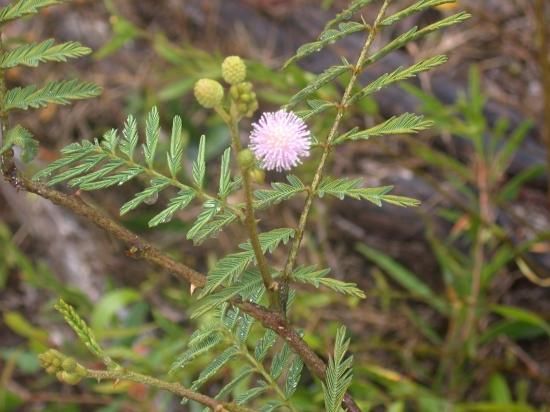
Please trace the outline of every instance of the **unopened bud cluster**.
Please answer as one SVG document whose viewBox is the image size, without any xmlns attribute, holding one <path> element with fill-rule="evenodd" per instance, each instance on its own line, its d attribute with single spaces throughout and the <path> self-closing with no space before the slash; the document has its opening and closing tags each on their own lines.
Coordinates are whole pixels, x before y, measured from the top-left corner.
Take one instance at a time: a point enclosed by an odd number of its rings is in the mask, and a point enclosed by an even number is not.
<svg viewBox="0 0 550 412">
<path fill-rule="evenodd" d="M 55 375 L 59 381 L 72 385 L 79 383 L 82 378 L 86 376 L 86 369 L 72 358 L 65 355 L 54 349 L 49 349 L 49 350 L 39 355 L 39 360 L 42 367 L 49 375 Z"/>
<path fill-rule="evenodd" d="M 230 89 L 230 93 L 231 97 L 234 102 L 239 113 L 243 116 L 252 117 L 253 113 L 258 109 L 258 103 L 255 92 L 253 91 L 253 87 L 252 83 L 248 82 L 242 82 L 237 84 L 232 85 Z"/>
<path fill-rule="evenodd" d="M 258 108 L 258 102 L 251 83 L 245 81 L 247 72 L 245 62 L 238 56 L 229 56 L 223 62 L 221 66 L 223 80 L 230 85 L 230 97 L 233 109 L 241 116 L 251 117 Z M 195 84 L 194 91 L 195 97 L 200 105 L 209 109 L 222 106 L 224 97 L 224 91 L 223 87 L 218 81 L 210 79 L 201 79 Z"/>
</svg>

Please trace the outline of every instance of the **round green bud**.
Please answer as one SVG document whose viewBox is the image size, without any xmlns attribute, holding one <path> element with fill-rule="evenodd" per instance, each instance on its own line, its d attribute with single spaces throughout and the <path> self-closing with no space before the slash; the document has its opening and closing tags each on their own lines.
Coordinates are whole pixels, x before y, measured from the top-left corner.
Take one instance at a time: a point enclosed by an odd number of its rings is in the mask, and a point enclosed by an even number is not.
<svg viewBox="0 0 550 412">
<path fill-rule="evenodd" d="M 239 98 L 240 94 L 240 93 L 239 89 L 237 85 L 232 85 L 230 88 L 230 95 L 233 100 L 237 100 Z"/>
<path fill-rule="evenodd" d="M 52 375 L 56 373 L 59 370 L 54 366 L 48 366 L 45 370 L 48 374 Z"/>
<path fill-rule="evenodd" d="M 210 79 L 201 79 L 197 81 L 194 87 L 194 93 L 195 97 L 200 105 L 206 108 L 213 108 L 220 105 L 222 101 L 224 95 L 224 91 L 222 85 L 218 82 L 214 80 Z"/>
<path fill-rule="evenodd" d="M 254 168 L 250 172 L 249 171 L 251 180 L 255 183 L 260 183 L 258 184 L 264 183 L 265 179 L 265 174 L 264 170 L 258 168 Z"/>
<path fill-rule="evenodd" d="M 68 372 L 74 372 L 77 366 L 77 362 L 72 358 L 70 357 L 68 357 L 64 359 L 61 365 L 62 369 Z"/>
<path fill-rule="evenodd" d="M 73 373 L 82 377 L 86 376 L 87 371 L 86 368 L 81 365 L 77 363 L 75 371 Z"/>
<path fill-rule="evenodd" d="M 253 98 L 251 93 L 244 93 L 240 96 L 240 100 L 246 103 L 251 102 Z"/>
<path fill-rule="evenodd" d="M 80 382 L 81 378 L 81 376 L 64 371 L 62 372 L 61 373 L 61 380 L 66 383 L 71 385 L 75 385 Z"/>
<path fill-rule="evenodd" d="M 244 93 L 251 92 L 253 88 L 253 86 L 251 82 L 243 82 L 239 84 L 238 83 L 237 87 L 240 93 Z"/>
<path fill-rule="evenodd" d="M 244 81 L 246 77 L 246 66 L 243 60 L 238 56 L 229 56 L 223 61 L 222 66 L 222 75 L 225 81 L 229 84 L 233 85 Z"/>
<path fill-rule="evenodd" d="M 238 153 L 237 157 L 238 163 L 241 168 L 247 169 L 253 166 L 255 162 L 255 158 L 254 155 L 250 149 L 243 149 Z"/>
</svg>

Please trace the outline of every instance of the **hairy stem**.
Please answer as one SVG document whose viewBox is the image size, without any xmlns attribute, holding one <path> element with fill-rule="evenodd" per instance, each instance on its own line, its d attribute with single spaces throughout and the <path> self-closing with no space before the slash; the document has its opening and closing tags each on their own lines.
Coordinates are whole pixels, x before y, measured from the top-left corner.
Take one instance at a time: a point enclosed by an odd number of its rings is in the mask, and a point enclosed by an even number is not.
<svg viewBox="0 0 550 412">
<path fill-rule="evenodd" d="M 283 273 L 283 282 L 287 284 L 292 271 L 294 267 L 299 249 L 300 248 L 313 200 L 320 184 L 326 163 L 332 148 L 332 144 L 337 135 L 340 124 L 346 110 L 354 86 L 368 56 L 368 54 L 378 30 L 378 26 L 384 15 L 391 0 L 385 0 L 373 24 L 370 28 L 369 33 L 353 70 L 352 75 L 340 102 L 334 122 L 326 140 L 323 145 L 324 149 L 306 198 L 305 205 L 300 217 L 298 227 Z"/>
<path fill-rule="evenodd" d="M 100 370 L 86 369 L 86 376 L 90 378 L 94 378 L 98 380 L 107 379 L 116 380 L 126 380 L 147 385 L 153 387 L 171 392 L 179 396 L 193 400 L 208 407 L 213 411 L 218 412 L 251 412 L 254 410 L 231 403 L 225 403 L 191 390 L 178 383 L 165 381 L 146 375 L 124 369 Z"/>
</svg>

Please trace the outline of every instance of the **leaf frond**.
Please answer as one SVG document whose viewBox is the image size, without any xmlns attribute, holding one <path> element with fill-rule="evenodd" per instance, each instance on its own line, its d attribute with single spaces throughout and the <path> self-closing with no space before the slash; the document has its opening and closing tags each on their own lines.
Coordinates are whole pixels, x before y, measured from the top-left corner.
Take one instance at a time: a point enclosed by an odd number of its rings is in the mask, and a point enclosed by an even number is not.
<svg viewBox="0 0 550 412">
<path fill-rule="evenodd" d="M 27 15 L 37 13 L 39 9 L 64 2 L 66 0 L 19 0 L 0 9 L 0 23 L 4 23 Z"/>
<path fill-rule="evenodd" d="M 42 42 L 26 44 L 19 46 L 3 54 L 0 59 L 0 67 L 5 69 L 14 67 L 20 65 L 35 67 L 40 63 L 49 61 L 56 62 L 65 62 L 69 59 L 81 57 L 91 53 L 91 49 L 83 46 L 77 42 L 68 42 L 56 45 L 53 39 L 49 39 Z"/>
<path fill-rule="evenodd" d="M 425 130 L 433 126 L 433 121 L 424 119 L 424 116 L 407 113 L 401 115 L 392 117 L 382 123 L 368 129 L 354 132 L 354 133 L 342 135 L 335 140 L 335 144 L 339 144 L 345 141 L 362 140 L 385 135 L 408 134 L 413 134 L 423 130 Z"/>
<path fill-rule="evenodd" d="M 6 110 L 36 108 L 43 107 L 51 103 L 63 105 L 69 104 L 71 100 L 85 99 L 97 96 L 101 93 L 101 88 L 93 83 L 78 81 L 80 80 L 64 80 L 62 81 L 52 81 L 42 88 L 38 89 L 33 85 L 23 87 L 17 87 L 9 90 L 6 94 L 4 101 L 4 106 Z"/>
</svg>

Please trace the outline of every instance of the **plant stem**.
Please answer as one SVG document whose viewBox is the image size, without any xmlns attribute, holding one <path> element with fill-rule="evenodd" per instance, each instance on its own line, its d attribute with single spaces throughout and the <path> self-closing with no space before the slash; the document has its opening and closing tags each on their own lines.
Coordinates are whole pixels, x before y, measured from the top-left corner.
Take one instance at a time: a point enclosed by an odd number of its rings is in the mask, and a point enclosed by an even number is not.
<svg viewBox="0 0 550 412">
<path fill-rule="evenodd" d="M 333 125 L 323 146 L 324 149 L 306 198 L 305 205 L 300 217 L 298 227 L 283 273 L 283 282 L 287 284 L 295 263 L 297 256 L 303 237 L 312 204 L 323 175 L 325 165 L 332 148 L 332 144 L 337 134 L 342 119 L 345 113 L 354 86 L 366 60 L 371 46 L 377 33 L 379 24 L 384 16 L 391 0 L 385 0 L 370 30 L 359 57 L 353 69 L 352 75 L 341 100 L 338 109 Z"/>
<path fill-rule="evenodd" d="M 253 204 L 253 199 L 251 181 L 248 167 L 238 165 L 243 181 L 246 208 L 245 223 L 257 263 L 263 282 L 268 293 L 270 307 L 275 307 L 277 302 L 276 293 L 277 286 L 272 277 L 260 243 L 256 219 Z M 228 124 L 230 130 L 235 160 L 242 149 L 238 128 L 238 116 L 233 107 L 229 115 Z"/>
<path fill-rule="evenodd" d="M 94 378 L 98 380 L 104 379 L 119 380 L 128 380 L 133 382 L 140 383 L 153 387 L 171 392 L 181 397 L 190 399 L 209 407 L 212 411 L 219 412 L 251 412 L 254 410 L 230 403 L 221 402 L 217 400 L 189 389 L 176 382 L 168 382 L 146 375 L 124 369 L 102 370 L 86 369 L 86 376 L 90 378 Z"/>
</svg>

